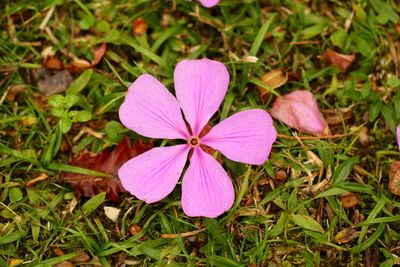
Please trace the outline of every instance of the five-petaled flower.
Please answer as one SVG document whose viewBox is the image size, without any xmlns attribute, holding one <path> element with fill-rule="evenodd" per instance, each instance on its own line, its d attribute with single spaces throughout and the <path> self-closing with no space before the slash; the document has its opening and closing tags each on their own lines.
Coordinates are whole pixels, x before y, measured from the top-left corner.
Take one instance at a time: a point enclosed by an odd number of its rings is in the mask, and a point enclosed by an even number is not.
<svg viewBox="0 0 400 267">
<path fill-rule="evenodd" d="M 221 1 L 219 0 L 199 0 L 200 3 L 205 7 L 210 8 L 216 5 Z"/>
<path fill-rule="evenodd" d="M 217 124 L 204 136 L 200 134 L 212 116 L 218 109 L 226 93 L 229 83 L 229 74 L 226 68 L 222 63 L 207 59 L 199 60 L 184 60 L 177 64 L 174 73 L 174 81 L 176 98 L 157 80 L 153 76 L 146 74 L 140 75 L 129 88 L 127 95 L 119 111 L 120 119 L 125 126 L 141 135 L 152 138 L 179 139 L 187 140 L 184 144 L 154 148 L 126 162 L 119 170 L 119 176 L 125 189 L 138 198 L 148 203 L 153 203 L 162 199 L 172 192 L 180 177 L 186 164 L 189 153 L 191 151 L 190 163 L 183 177 L 182 186 L 182 208 L 187 216 L 195 216 L 216 217 L 232 207 L 234 199 L 234 188 L 226 172 L 214 157 L 202 150 L 203 145 L 218 150 L 228 158 L 232 160 L 250 164 L 263 164 L 269 155 L 272 145 L 276 138 L 276 132 L 269 114 L 261 109 L 252 109 L 239 112 Z M 187 123 L 183 119 L 181 111 L 182 110 Z"/>
</svg>

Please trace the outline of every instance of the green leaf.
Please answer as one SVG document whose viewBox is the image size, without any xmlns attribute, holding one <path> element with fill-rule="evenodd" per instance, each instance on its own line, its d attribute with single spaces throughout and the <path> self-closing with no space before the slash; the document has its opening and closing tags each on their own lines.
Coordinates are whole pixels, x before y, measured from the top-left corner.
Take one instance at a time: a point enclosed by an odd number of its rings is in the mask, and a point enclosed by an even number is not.
<svg viewBox="0 0 400 267">
<path fill-rule="evenodd" d="M 333 180 L 334 184 L 342 182 L 349 176 L 352 170 L 354 164 L 358 163 L 359 161 L 359 157 L 352 157 L 336 167 L 333 176 Z"/>
<path fill-rule="evenodd" d="M 86 110 L 81 110 L 83 111 L 78 111 L 74 117 L 74 119 L 78 122 L 84 122 L 89 121 L 92 117 L 92 115 L 90 111 Z"/>
<path fill-rule="evenodd" d="M 48 98 L 48 103 L 53 107 L 55 107 L 60 108 L 64 106 L 64 100 L 65 102 L 64 96 L 60 95 L 52 95 L 54 96 L 50 96 L 49 100 Z"/>
<path fill-rule="evenodd" d="M 75 95 L 77 94 L 85 88 L 89 81 L 92 75 L 93 71 L 92 69 L 89 69 L 85 71 L 71 84 L 67 90 L 67 94 L 70 95 Z"/>
<path fill-rule="evenodd" d="M 305 229 L 323 233 L 325 231 L 324 230 L 320 224 L 316 221 L 310 217 L 305 215 L 294 214 L 290 214 L 289 217 L 290 221 L 291 220 L 297 225 Z"/>
<path fill-rule="evenodd" d="M 268 232 L 269 236 L 274 237 L 275 237 L 281 234 L 284 230 L 287 224 L 288 220 L 288 216 L 286 212 L 282 212 L 281 215 L 276 223 L 272 229 Z"/>
<path fill-rule="evenodd" d="M 10 202 L 14 203 L 19 201 L 23 198 L 23 194 L 21 190 L 17 187 L 12 187 L 14 188 L 11 188 L 9 192 L 9 196 Z"/>
<path fill-rule="evenodd" d="M 371 104 L 370 109 L 370 114 L 369 121 L 372 122 L 376 120 L 380 113 L 383 105 L 381 101 L 379 100 Z"/>
<path fill-rule="evenodd" d="M 72 107 L 77 103 L 78 103 L 79 99 L 79 97 L 75 95 L 66 95 L 64 102 L 65 107 L 68 109 Z"/>
<path fill-rule="evenodd" d="M 347 37 L 347 32 L 342 28 L 340 28 L 330 36 L 330 39 L 333 45 L 342 48 L 344 47 Z"/>
<path fill-rule="evenodd" d="M 90 199 L 82 206 L 82 210 L 86 216 L 88 215 L 98 208 L 105 200 L 105 192 L 103 192 L 95 196 Z"/>
<path fill-rule="evenodd" d="M 400 120 L 400 91 L 398 91 L 395 96 L 394 99 L 394 106 L 395 114 L 397 119 Z"/>
<path fill-rule="evenodd" d="M 382 114 L 387 124 L 392 132 L 393 133 L 395 133 L 397 124 L 396 115 L 393 106 L 385 104 L 382 108 Z"/>
<path fill-rule="evenodd" d="M 88 14 L 87 13 L 79 22 L 79 27 L 83 30 L 87 30 L 94 25 L 96 21 L 94 17 Z"/>
<path fill-rule="evenodd" d="M 62 133 L 67 133 L 70 129 L 72 125 L 72 122 L 68 117 L 64 117 L 59 120 L 59 127 Z"/>
<path fill-rule="evenodd" d="M 226 258 L 221 256 L 213 255 L 212 255 L 209 257 L 211 266 L 222 267 L 237 267 L 242 266 L 237 262 L 231 259 Z"/>
</svg>

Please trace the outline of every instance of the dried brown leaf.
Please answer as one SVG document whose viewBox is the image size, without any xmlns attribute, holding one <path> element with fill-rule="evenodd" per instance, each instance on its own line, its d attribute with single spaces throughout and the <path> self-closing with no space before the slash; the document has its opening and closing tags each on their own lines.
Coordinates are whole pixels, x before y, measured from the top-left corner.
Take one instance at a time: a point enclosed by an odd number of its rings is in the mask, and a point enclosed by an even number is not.
<svg viewBox="0 0 400 267">
<path fill-rule="evenodd" d="M 331 125 L 338 125 L 353 118 L 353 111 L 354 105 L 351 105 L 351 106 L 343 108 L 333 109 L 326 109 L 322 110 L 328 124 Z"/>
<path fill-rule="evenodd" d="M 65 261 L 60 263 L 59 263 L 55 265 L 52 266 L 54 267 L 73 267 L 76 265 L 70 261 Z"/>
<path fill-rule="evenodd" d="M 27 89 L 27 86 L 23 84 L 19 84 L 21 85 L 11 85 L 8 89 L 7 96 L 7 100 L 10 101 L 14 101 L 16 97 L 17 97 Z"/>
<path fill-rule="evenodd" d="M 66 91 L 70 84 L 72 83 L 73 79 L 72 75 L 66 70 L 56 71 L 51 71 L 43 68 L 38 72 L 41 76 L 41 78 L 38 82 L 38 90 L 47 96 L 49 96 Z"/>
<path fill-rule="evenodd" d="M 395 161 L 397 162 L 392 163 L 390 167 L 389 176 L 389 190 L 394 194 L 398 196 L 400 196 L 400 161 Z"/>
<path fill-rule="evenodd" d="M 90 256 L 85 252 L 82 251 L 80 254 L 72 259 L 71 260 L 72 262 L 77 263 L 81 263 L 88 262 L 90 260 Z"/>
<path fill-rule="evenodd" d="M 131 146 L 129 137 L 125 137 L 111 152 L 107 149 L 96 155 L 86 151 L 80 154 L 70 162 L 71 165 L 98 171 L 111 175 L 111 177 L 99 177 L 81 174 L 65 172 L 61 174 L 61 180 L 72 185 L 78 198 L 82 196 L 87 197 L 91 197 L 101 192 L 107 192 L 106 196 L 113 201 L 118 200 L 118 193 L 125 192 L 119 179 L 117 174 L 118 170 L 126 161 L 152 148 L 154 143 L 152 141 L 146 144 L 139 139 Z"/>
<path fill-rule="evenodd" d="M 356 206 L 360 203 L 361 199 L 360 195 L 356 193 L 349 193 L 344 195 L 340 198 L 342 206 L 345 208 L 351 208 Z"/>
<path fill-rule="evenodd" d="M 287 81 L 288 79 L 288 75 L 283 73 L 281 69 L 275 69 L 268 72 L 261 77 L 261 82 L 270 87 L 273 89 L 283 86 Z M 261 97 L 269 93 L 268 92 L 268 91 L 261 87 L 258 87 Z"/>
<path fill-rule="evenodd" d="M 355 239 L 359 236 L 359 232 L 352 228 L 345 228 L 339 232 L 334 238 L 336 242 L 340 244 L 347 243 Z"/>
<path fill-rule="evenodd" d="M 342 72 L 346 72 L 351 65 L 355 59 L 355 55 L 354 53 L 350 55 L 342 54 L 338 53 L 331 49 L 329 49 L 324 53 L 323 57 L 324 61 L 328 64 L 338 67 Z"/>
<path fill-rule="evenodd" d="M 54 70 L 62 70 L 63 68 L 63 64 L 58 58 L 51 56 L 47 56 L 49 57 L 46 57 L 43 63 L 43 66 L 49 69 Z"/>
</svg>

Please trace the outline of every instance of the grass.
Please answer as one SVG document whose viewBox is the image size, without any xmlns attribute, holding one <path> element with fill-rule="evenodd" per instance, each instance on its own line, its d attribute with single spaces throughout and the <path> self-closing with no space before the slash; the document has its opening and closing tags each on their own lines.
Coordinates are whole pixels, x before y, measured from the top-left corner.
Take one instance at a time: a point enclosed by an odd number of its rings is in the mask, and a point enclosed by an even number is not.
<svg viewBox="0 0 400 267">
<path fill-rule="evenodd" d="M 107 266 L 139 265 L 138 266 L 391 266 L 399 262 L 399 199 L 388 190 L 388 166 L 400 157 L 393 132 L 400 121 L 399 64 L 399 6 L 396 1 L 342 1 L 224 0 L 214 9 L 206 9 L 193 2 L 177 0 L 100 1 L 92 0 L 26 1 L 17 0 L 0 2 L 0 181 L 0 266 L 52 266 L 75 258 L 83 252 L 89 256 L 91 262 Z M 280 69 L 289 74 L 288 83 L 272 92 L 281 95 L 296 89 L 307 89 L 315 94 L 322 110 L 334 110 L 339 122 L 331 125 L 332 134 L 348 134 L 343 137 L 330 139 L 312 138 L 302 140 L 284 137 L 293 135 L 294 131 L 276 120 L 275 125 L 281 136 L 274 145 L 270 158 L 263 166 L 248 166 L 225 160 L 224 166 L 235 184 L 236 200 L 233 209 L 216 219 L 190 218 L 183 214 L 180 204 L 180 187 L 160 203 L 146 205 L 125 193 L 116 204 L 107 200 L 104 194 L 77 201 L 71 188 L 58 180 L 59 171 L 89 172 L 67 164 L 69 160 L 85 149 L 96 153 L 113 146 L 128 133 L 133 140 L 138 137 L 122 127 L 116 114 L 129 84 L 141 73 L 151 73 L 173 90 L 172 72 L 180 59 L 203 57 L 219 60 L 228 67 L 231 77 L 230 87 L 218 114 L 212 118 L 215 123 L 240 110 L 255 107 L 270 108 L 274 97 L 260 98 L 257 87 L 263 74 L 273 69 Z M 47 47 L 52 47 L 56 57 L 66 64 L 72 62 L 70 53 L 91 63 L 94 52 L 103 42 L 107 42 L 107 53 L 93 71 L 73 74 L 78 80 L 63 95 L 75 95 L 77 100 L 61 111 L 86 110 L 90 112 L 90 121 L 75 119 L 70 129 L 60 130 L 61 117 L 53 116 L 47 97 L 38 92 L 38 81 L 43 62 L 43 54 Z M 323 62 L 322 55 L 329 48 L 344 54 L 355 53 L 356 59 L 346 74 Z M 360 202 L 352 208 L 343 208 L 343 193 L 357 193 Z M 140 17 L 148 24 L 148 31 L 139 36 L 133 34 L 132 23 Z M 104 217 L 104 206 L 112 206 L 122 210 L 116 223 Z M 85 135 L 76 142 L 72 141 L 84 126 L 95 128 L 102 136 Z M 369 144 L 360 144 L 358 132 L 362 126 L 368 128 Z M 49 177 L 28 188 L 25 183 L 45 173 Z M 350 240 L 338 242 L 338 235 L 346 228 L 355 235 L 345 234 Z M 8 97 L 20 85 L 24 91 L 13 99 Z M 344 117 L 344 108 L 350 110 L 350 116 Z M 254 64 L 249 56 L 258 58 Z"/>
</svg>

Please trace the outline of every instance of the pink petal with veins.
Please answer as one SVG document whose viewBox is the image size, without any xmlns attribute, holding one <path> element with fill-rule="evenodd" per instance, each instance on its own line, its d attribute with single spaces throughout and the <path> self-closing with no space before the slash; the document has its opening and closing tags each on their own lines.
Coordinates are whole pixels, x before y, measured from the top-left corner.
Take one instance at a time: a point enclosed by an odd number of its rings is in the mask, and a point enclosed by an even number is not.
<svg viewBox="0 0 400 267">
<path fill-rule="evenodd" d="M 314 134 L 329 134 L 329 128 L 319 108 L 315 98 L 311 92 L 304 90 L 298 90 L 277 98 L 274 103 L 270 112 L 273 117 L 281 121 L 290 127 L 302 132 Z"/>
<path fill-rule="evenodd" d="M 200 148 L 194 148 L 189 167 L 183 177 L 182 188 L 182 207 L 186 215 L 193 217 L 198 216 L 202 216 L 211 218 L 215 218 L 231 208 L 234 201 L 234 189 L 230 179 L 225 171 L 215 158 L 205 152 Z"/>
</svg>

